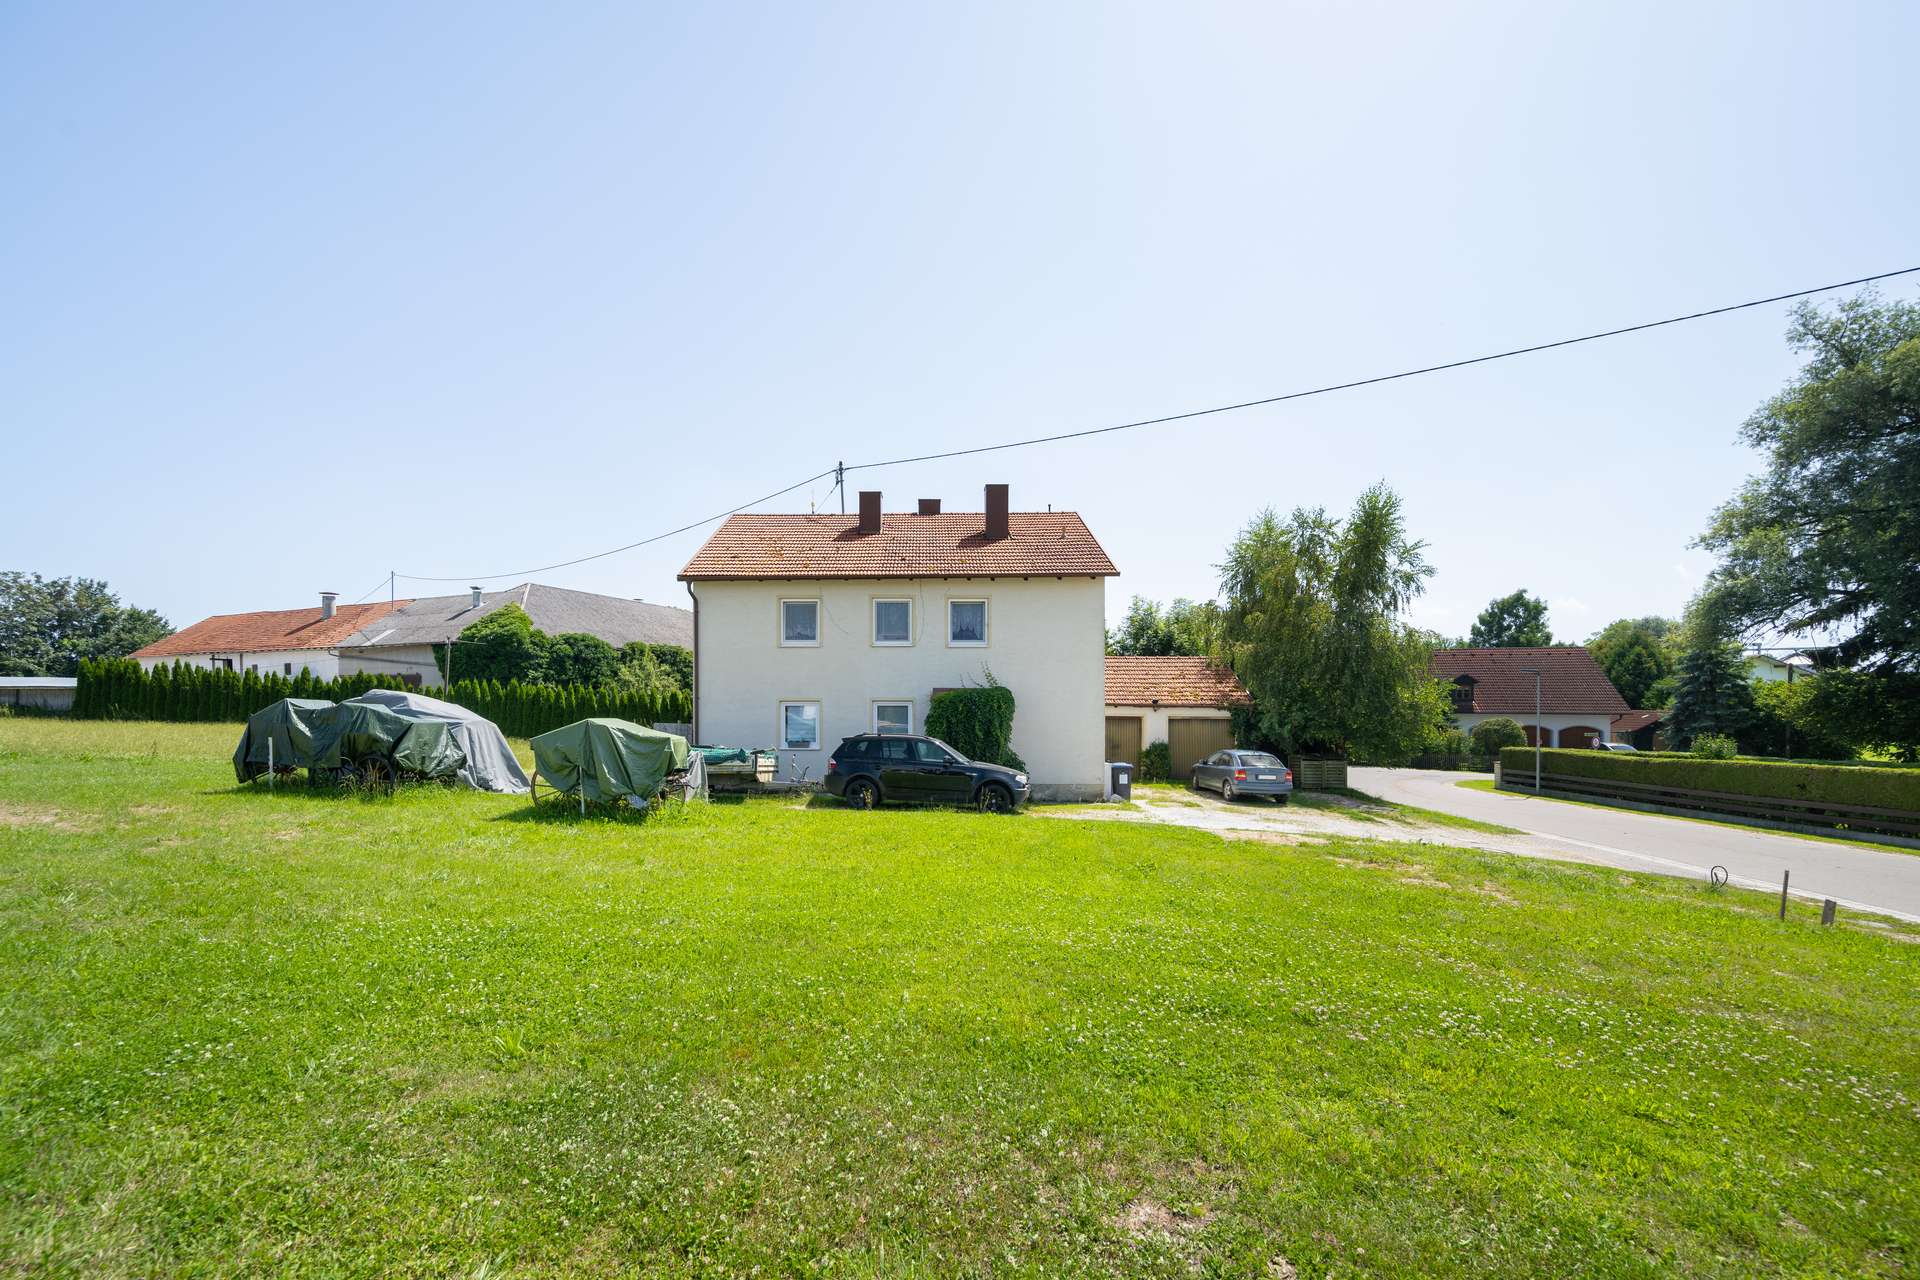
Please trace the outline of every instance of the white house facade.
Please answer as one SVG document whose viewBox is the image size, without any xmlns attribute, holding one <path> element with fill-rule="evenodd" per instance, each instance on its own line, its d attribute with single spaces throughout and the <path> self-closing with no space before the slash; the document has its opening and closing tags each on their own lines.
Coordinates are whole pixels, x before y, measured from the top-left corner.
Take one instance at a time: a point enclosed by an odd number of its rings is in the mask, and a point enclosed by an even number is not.
<svg viewBox="0 0 1920 1280">
<path fill-rule="evenodd" d="M 702 743 L 776 749 L 781 779 L 822 778 L 828 756 L 843 738 L 862 732 L 923 732 L 931 698 L 939 691 L 998 682 L 1015 695 L 1012 747 L 1024 759 L 1037 799 L 1101 799 L 1105 788 L 1103 738 L 1105 579 L 1114 568 L 1078 515 L 1069 512 L 1009 513 L 1004 486 L 990 486 L 985 513 L 943 513 L 929 500 L 914 514 L 881 514 L 878 493 L 862 493 L 860 516 L 741 515 L 730 518 L 682 570 L 694 607 L 695 735 Z"/>
</svg>

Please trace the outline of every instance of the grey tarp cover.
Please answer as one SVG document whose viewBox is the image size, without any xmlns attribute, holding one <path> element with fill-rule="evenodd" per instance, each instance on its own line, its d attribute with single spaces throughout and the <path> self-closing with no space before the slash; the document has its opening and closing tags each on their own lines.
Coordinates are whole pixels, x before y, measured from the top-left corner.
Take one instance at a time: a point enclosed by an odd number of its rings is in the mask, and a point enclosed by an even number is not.
<svg viewBox="0 0 1920 1280">
<path fill-rule="evenodd" d="M 653 798 L 668 773 L 687 768 L 691 751 L 685 738 L 617 719 L 591 717 L 532 738 L 537 774 L 559 791 L 583 795 L 588 802 L 611 801 L 627 798 L 643 801 Z"/>
<path fill-rule="evenodd" d="M 288 698 L 274 703 L 250 716 L 232 759 L 238 781 L 245 782 L 264 773 L 269 763 L 270 741 L 272 764 L 278 768 L 305 768 L 311 764 L 312 734 L 311 722 L 314 714 L 335 705 L 329 700 Z"/>
<path fill-rule="evenodd" d="M 453 778 L 465 762 L 464 754 L 454 739 L 450 721 L 408 717 L 380 705 L 350 701 L 313 713 L 313 767 L 328 770 L 373 754 L 389 758 L 398 770 L 430 779 Z"/>
<path fill-rule="evenodd" d="M 413 718 L 430 718 L 451 722 L 454 739 L 467 758 L 458 775 L 459 782 L 476 789 L 507 794 L 526 794 L 530 781 L 497 725 L 465 707 L 408 691 L 375 689 L 348 701 L 375 704 Z"/>
</svg>

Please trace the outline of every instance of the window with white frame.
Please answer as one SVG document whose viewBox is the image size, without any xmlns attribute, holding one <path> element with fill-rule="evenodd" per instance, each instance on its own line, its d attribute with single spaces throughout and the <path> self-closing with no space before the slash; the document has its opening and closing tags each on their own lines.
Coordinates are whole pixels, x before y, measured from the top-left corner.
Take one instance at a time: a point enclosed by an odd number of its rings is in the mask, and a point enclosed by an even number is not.
<svg viewBox="0 0 1920 1280">
<path fill-rule="evenodd" d="M 782 599 L 780 603 L 780 645 L 785 646 L 818 646 L 820 642 L 820 602 L 816 599 Z"/>
<path fill-rule="evenodd" d="M 872 731 L 881 734 L 911 734 L 913 730 L 913 704 L 909 701 L 876 701 L 873 705 Z"/>
<path fill-rule="evenodd" d="M 955 646 L 984 646 L 987 642 L 987 601 L 983 599 L 955 599 L 949 601 L 949 644 Z"/>
<path fill-rule="evenodd" d="M 874 599 L 872 607 L 872 640 L 875 645 L 888 646 L 903 646 L 912 644 L 912 600 L 903 598 L 895 599 Z"/>
<path fill-rule="evenodd" d="M 779 722 L 780 750 L 817 750 L 820 744 L 820 704 L 815 701 L 787 701 L 779 705 Z"/>
</svg>

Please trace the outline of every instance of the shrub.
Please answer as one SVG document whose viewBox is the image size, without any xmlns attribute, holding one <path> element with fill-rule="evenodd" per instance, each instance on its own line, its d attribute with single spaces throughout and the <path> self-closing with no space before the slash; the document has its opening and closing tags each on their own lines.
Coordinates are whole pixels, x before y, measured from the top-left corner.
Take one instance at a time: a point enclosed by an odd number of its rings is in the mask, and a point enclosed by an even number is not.
<svg viewBox="0 0 1920 1280">
<path fill-rule="evenodd" d="M 1513 719 L 1506 717 L 1493 717 L 1474 726 L 1470 734 L 1474 753 L 1490 760 L 1496 758 L 1504 748 L 1523 746 L 1527 740 L 1523 728 Z"/>
<path fill-rule="evenodd" d="M 1920 770 L 1841 764 L 1817 764 L 1745 759 L 1721 760 L 1680 754 L 1620 753 L 1573 749 L 1549 749 L 1542 753 L 1545 772 L 1705 791 L 1811 802 L 1870 806 L 1920 813 Z M 1533 750 L 1507 747 L 1500 755 L 1504 773 L 1532 775 Z"/>
<path fill-rule="evenodd" d="M 970 759 L 1024 770 L 1025 765 L 1011 748 L 1011 733 L 1016 704 L 1011 691 L 1000 685 L 989 676 L 989 684 L 979 687 L 950 690 L 932 697 L 925 723 L 926 733 L 944 741 Z"/>
<path fill-rule="evenodd" d="M 1146 746 L 1142 752 L 1139 764 L 1138 777 L 1140 782 L 1165 782 L 1171 779 L 1171 761 L 1169 744 L 1165 741 L 1157 741 Z"/>
<path fill-rule="evenodd" d="M 1730 736 L 1713 734 L 1701 734 L 1694 739 L 1691 748 L 1691 754 L 1705 759 L 1724 760 L 1734 759 L 1738 752 L 1736 740 Z"/>
</svg>

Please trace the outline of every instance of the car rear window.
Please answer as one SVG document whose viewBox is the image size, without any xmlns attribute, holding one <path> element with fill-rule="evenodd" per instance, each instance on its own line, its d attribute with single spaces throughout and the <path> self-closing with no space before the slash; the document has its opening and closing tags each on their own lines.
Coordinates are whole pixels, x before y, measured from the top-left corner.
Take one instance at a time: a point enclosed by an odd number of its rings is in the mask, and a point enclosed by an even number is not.
<svg viewBox="0 0 1920 1280">
<path fill-rule="evenodd" d="M 1269 767 L 1274 768 L 1283 767 L 1282 762 L 1274 756 L 1268 753 L 1252 752 L 1241 754 L 1240 758 L 1243 763 L 1255 767 Z"/>
</svg>

